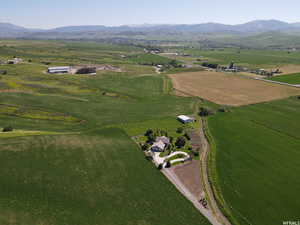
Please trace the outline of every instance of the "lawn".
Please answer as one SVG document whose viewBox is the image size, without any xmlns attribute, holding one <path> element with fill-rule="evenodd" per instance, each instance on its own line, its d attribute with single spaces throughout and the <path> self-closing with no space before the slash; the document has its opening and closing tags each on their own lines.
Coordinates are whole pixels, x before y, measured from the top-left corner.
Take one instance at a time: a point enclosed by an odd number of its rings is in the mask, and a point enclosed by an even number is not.
<svg viewBox="0 0 300 225">
<path fill-rule="evenodd" d="M 299 177 L 300 169 L 300 137 L 299 133 L 300 127 L 300 102 L 295 96 L 288 99 L 238 108 L 229 113 L 219 113 L 215 116 L 209 118 L 209 128 L 216 147 L 211 166 L 215 186 L 219 194 L 220 199 L 224 198 L 226 208 L 229 209 L 231 216 L 237 220 L 239 224 L 251 224 L 255 225 L 268 224 L 282 224 L 282 221 L 291 220 L 297 220 L 299 216 L 300 204 L 298 200 L 298 195 L 300 187 Z"/>
<path fill-rule="evenodd" d="M 295 73 L 297 74 L 292 74 L 284 75 L 276 76 L 269 79 L 271 80 L 281 82 L 292 84 L 300 84 L 300 73 Z"/>
</svg>

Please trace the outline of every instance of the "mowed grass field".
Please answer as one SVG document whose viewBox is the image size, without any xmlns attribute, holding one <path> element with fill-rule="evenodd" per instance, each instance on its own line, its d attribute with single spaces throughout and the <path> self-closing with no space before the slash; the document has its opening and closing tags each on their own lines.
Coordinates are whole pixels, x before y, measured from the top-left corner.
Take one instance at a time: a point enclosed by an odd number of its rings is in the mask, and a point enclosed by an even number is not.
<svg viewBox="0 0 300 225">
<path fill-rule="evenodd" d="M 214 153 L 212 169 L 215 187 L 225 201 L 226 208 L 230 211 L 231 215 L 242 225 L 249 224 L 255 225 L 270 224 L 282 224 L 283 221 L 299 219 L 300 202 L 298 197 L 300 188 L 299 174 L 300 172 L 300 119 L 300 100 L 295 97 L 289 99 L 253 105 L 234 109 L 229 113 L 221 113 L 209 118 L 208 123 L 210 132 L 214 140 Z"/>
<path fill-rule="evenodd" d="M 95 224 L 111 225 L 138 224 L 154 224 L 174 225 L 197 224 L 202 225 L 209 224 L 177 190 L 154 167 L 151 162 L 146 161 L 136 145 L 123 131 L 116 129 L 106 129 L 78 135 L 66 135 L 27 137 L 1 140 L 0 162 L 0 224 L 6 225 L 15 224 L 53 224 L 57 225 L 74 224 L 80 225 Z"/>
<path fill-rule="evenodd" d="M 300 84 L 300 73 L 298 73 L 294 74 L 282 75 L 270 78 L 270 80 L 281 82 L 292 84 Z"/>
<path fill-rule="evenodd" d="M 297 88 L 268 83 L 247 78 L 236 75 L 228 74 L 217 72 L 212 72 L 204 71 L 206 72 L 185 73 L 170 75 L 168 76 L 172 79 L 175 90 L 178 91 L 179 95 L 184 94 L 201 97 L 201 98 L 223 105 L 239 106 L 244 105 L 284 98 L 291 96 L 300 94 L 300 89 Z"/>
<path fill-rule="evenodd" d="M 124 46 L 96 43 L 37 41 L 1 41 L 0 59 L 7 59 L 15 56 L 23 59 L 25 63 L 14 65 L 0 65 L 0 69 L 7 70 L 7 75 L 0 75 L 0 129 L 6 126 L 13 126 L 14 132 L 0 134 L 0 225 L 31 225 L 35 224 L 56 225 L 125 225 L 151 225 L 164 224 L 177 225 L 195 224 L 204 225 L 209 223 L 176 189 L 153 165 L 144 158 L 144 154 L 126 133 L 133 133 L 137 131 L 144 131 L 153 124 L 158 127 L 159 121 L 168 118 L 163 127 L 177 124 L 176 115 L 194 113 L 195 102 L 193 98 L 180 98 L 169 94 L 172 88 L 170 80 L 163 76 L 157 75 L 151 66 L 143 66 L 120 55 L 143 54 L 143 50 L 132 46 Z M 47 67 L 45 61 L 50 62 L 50 66 L 58 65 L 97 64 L 108 64 L 122 68 L 122 72 L 100 71 L 95 76 L 81 75 L 51 75 L 44 73 Z"/>
</svg>

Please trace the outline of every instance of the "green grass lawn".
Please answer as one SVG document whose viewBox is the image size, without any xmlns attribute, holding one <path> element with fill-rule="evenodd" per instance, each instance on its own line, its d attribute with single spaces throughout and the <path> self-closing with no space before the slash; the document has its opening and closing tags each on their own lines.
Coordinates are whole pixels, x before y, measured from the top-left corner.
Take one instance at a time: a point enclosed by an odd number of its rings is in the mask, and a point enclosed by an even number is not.
<svg viewBox="0 0 300 225">
<path fill-rule="evenodd" d="M 281 82 L 292 84 L 300 84 L 300 73 L 296 73 L 296 74 L 283 75 L 277 76 L 270 78 L 270 80 Z"/>
<path fill-rule="evenodd" d="M 146 161 L 138 148 L 125 133 L 117 129 L 106 129 L 80 135 L 71 135 L 28 137 L 1 140 L 0 163 L 0 224 L 20 224 L 24 225 L 41 224 L 49 224 L 64 225 L 71 224 L 84 225 L 101 224 L 105 225 L 142 224 L 152 225 L 162 224 L 166 225 L 209 224 L 203 217 L 176 189 L 173 185 L 163 177 L 159 171 L 155 169 L 151 162 Z"/>
<path fill-rule="evenodd" d="M 215 164 L 211 165 L 214 173 L 214 183 L 226 202 L 227 207 L 239 224 L 251 224 L 255 225 L 268 224 L 282 224 L 282 221 L 291 220 L 297 220 L 299 214 L 300 204 L 298 200 L 298 195 L 300 188 L 299 176 L 300 170 L 300 166 L 299 162 L 300 158 L 300 101 L 295 97 L 289 99 L 243 107 L 235 109 L 230 113 L 219 113 L 215 116 L 209 118 L 209 127 L 216 146 Z"/>
</svg>

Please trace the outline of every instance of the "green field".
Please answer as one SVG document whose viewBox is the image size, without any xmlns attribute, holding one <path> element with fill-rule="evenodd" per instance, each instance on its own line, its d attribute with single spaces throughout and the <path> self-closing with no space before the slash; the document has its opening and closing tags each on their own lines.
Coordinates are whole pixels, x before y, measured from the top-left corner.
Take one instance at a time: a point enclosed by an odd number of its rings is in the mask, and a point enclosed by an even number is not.
<svg viewBox="0 0 300 225">
<path fill-rule="evenodd" d="M 270 78 L 270 80 L 281 82 L 292 84 L 300 84 L 300 73 L 295 73 L 297 74 L 282 75 Z"/>
<path fill-rule="evenodd" d="M 283 221 L 290 220 L 298 220 L 300 206 L 298 195 L 300 188 L 299 176 L 300 170 L 300 166 L 299 162 L 300 158 L 300 101 L 295 97 L 289 99 L 238 108 L 229 113 L 219 113 L 215 116 L 209 118 L 209 128 L 215 144 L 216 149 L 213 148 L 216 154 L 212 160 L 211 169 L 216 187 L 220 197 L 225 200 L 227 209 L 233 218 L 237 220 L 239 224 L 251 224 L 255 225 L 268 224 L 282 224 Z"/>
<path fill-rule="evenodd" d="M 195 98 L 182 98 L 170 95 L 172 88 L 170 80 L 164 76 L 155 74 L 152 66 L 142 65 L 127 58 L 122 58 L 121 55 L 144 54 L 142 49 L 130 46 L 123 46 L 95 43 L 36 41 L 1 41 L 0 59 L 7 59 L 16 56 L 23 59 L 25 63 L 14 65 L 0 65 L 0 69 L 7 70 L 7 75 L 0 75 L 0 129 L 6 126 L 11 126 L 16 130 L 6 133 L 0 132 L 0 225 L 38 225 L 42 224 L 57 225 L 125 225 L 151 225 L 164 224 L 177 225 L 195 224 L 204 225 L 209 223 L 176 189 L 152 164 L 146 160 L 143 153 L 133 141 L 130 136 L 152 127 L 172 129 L 179 125 L 175 118 L 179 114 L 192 114 L 195 109 Z M 99 71 L 96 76 L 80 75 L 51 75 L 44 73 L 47 67 L 43 62 L 50 62 L 50 65 L 108 64 L 122 68 L 122 72 Z M 160 56 L 158 60 L 170 60 Z"/>
<path fill-rule="evenodd" d="M 211 63 L 216 63 L 224 65 L 229 65 L 230 62 L 234 61 L 237 65 L 242 66 L 246 66 L 252 68 L 259 68 L 263 67 L 264 68 L 280 66 L 290 64 L 300 64 L 299 60 L 300 54 L 299 52 L 278 51 L 272 50 L 259 50 L 239 49 L 235 49 L 225 48 L 223 49 L 201 50 L 191 49 L 193 50 L 185 50 L 185 52 L 190 54 L 194 57 L 200 57 L 200 56 L 204 57 L 203 60 L 207 60 Z"/>
<path fill-rule="evenodd" d="M 17 139 L 7 139 L 1 141 L 0 162 L 0 191 L 0 224 L 63 224 L 76 224 L 80 225 L 93 224 L 121 224 L 154 224 L 163 224 L 167 225 L 182 224 L 209 224 L 177 190 L 154 167 L 151 162 L 146 161 L 138 148 L 125 133 L 117 129 L 106 129 L 79 135 L 61 135 L 53 136 L 25 137 Z"/>
</svg>

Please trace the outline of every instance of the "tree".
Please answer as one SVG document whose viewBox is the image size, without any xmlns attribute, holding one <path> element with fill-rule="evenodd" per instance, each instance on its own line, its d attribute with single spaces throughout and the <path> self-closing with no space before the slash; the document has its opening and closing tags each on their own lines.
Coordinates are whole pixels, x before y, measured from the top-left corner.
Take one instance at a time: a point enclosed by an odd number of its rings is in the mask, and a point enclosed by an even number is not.
<svg viewBox="0 0 300 225">
<path fill-rule="evenodd" d="M 148 138 L 147 143 L 151 143 L 155 142 L 156 136 L 154 134 L 150 134 L 149 136 L 148 134 Z"/>
<path fill-rule="evenodd" d="M 176 132 L 180 134 L 184 132 L 182 131 L 185 130 L 181 127 L 177 128 Z"/>
<path fill-rule="evenodd" d="M 86 68 L 81 68 L 77 70 L 76 74 L 91 74 L 96 73 L 96 67 L 84 67 Z"/>
<path fill-rule="evenodd" d="M 214 114 L 214 113 L 211 109 L 203 107 L 200 107 L 199 111 L 199 115 L 203 117 L 206 117 Z"/>
<path fill-rule="evenodd" d="M 180 137 L 178 137 L 175 143 L 175 145 L 179 148 L 180 148 L 184 147 L 186 143 L 186 139 L 182 136 Z"/>
<path fill-rule="evenodd" d="M 7 126 L 3 128 L 3 132 L 12 132 L 13 130 L 12 126 Z"/>
<path fill-rule="evenodd" d="M 145 134 L 145 136 L 149 137 L 148 136 L 152 134 L 153 134 L 153 130 L 152 129 L 148 129 Z"/>
<path fill-rule="evenodd" d="M 169 160 L 168 162 L 167 160 L 165 168 L 170 168 L 172 166 Z"/>
<path fill-rule="evenodd" d="M 187 140 L 191 140 L 191 138 L 189 134 L 187 133 L 185 133 L 184 136 Z"/>
<path fill-rule="evenodd" d="M 2 75 L 6 75 L 7 73 L 7 71 L 5 70 L 0 70 L 0 74 Z"/>
<path fill-rule="evenodd" d="M 160 163 L 157 168 L 159 169 L 157 170 L 161 170 L 163 167 L 162 163 L 161 165 Z"/>
<path fill-rule="evenodd" d="M 144 143 L 146 144 L 142 145 L 142 150 L 144 151 L 148 150 L 150 146 L 149 145 L 148 143 Z"/>
</svg>

